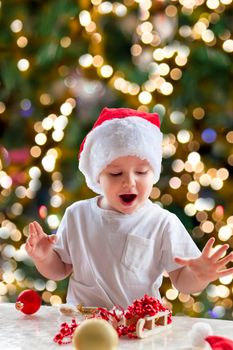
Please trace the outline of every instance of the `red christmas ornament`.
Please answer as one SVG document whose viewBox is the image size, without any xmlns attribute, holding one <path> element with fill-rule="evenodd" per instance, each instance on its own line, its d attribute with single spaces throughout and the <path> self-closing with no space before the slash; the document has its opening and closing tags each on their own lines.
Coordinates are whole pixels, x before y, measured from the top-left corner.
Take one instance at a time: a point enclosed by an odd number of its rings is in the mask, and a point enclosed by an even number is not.
<svg viewBox="0 0 233 350">
<path fill-rule="evenodd" d="M 33 314 L 38 311 L 41 305 L 41 299 L 38 293 L 33 290 L 23 290 L 19 295 L 16 301 L 15 308 L 16 306 L 16 309 L 24 313 L 29 315 Z"/>
</svg>

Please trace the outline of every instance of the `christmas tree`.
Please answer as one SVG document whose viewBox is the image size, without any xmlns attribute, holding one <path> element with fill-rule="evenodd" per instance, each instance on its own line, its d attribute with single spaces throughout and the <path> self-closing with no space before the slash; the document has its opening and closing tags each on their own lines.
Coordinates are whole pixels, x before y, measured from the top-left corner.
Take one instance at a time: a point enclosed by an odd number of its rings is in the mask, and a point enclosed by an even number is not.
<svg viewBox="0 0 233 350">
<path fill-rule="evenodd" d="M 41 292 L 44 303 L 53 305 L 65 301 L 67 281 L 57 282 L 45 280 L 37 271 L 25 251 L 25 243 L 28 233 L 28 226 L 31 221 L 38 220 L 48 234 L 55 232 L 66 207 L 76 200 L 88 198 L 94 195 L 87 187 L 83 177 L 78 170 L 77 154 L 81 142 L 103 107 L 128 107 L 159 113 L 161 120 L 161 129 L 164 134 L 163 147 L 163 166 L 161 178 L 152 191 L 151 198 L 165 208 L 177 214 L 201 250 L 210 236 L 215 236 L 217 245 L 227 242 L 233 248 L 232 230 L 233 226 L 232 181 L 230 174 L 233 163 L 232 145 L 233 141 L 233 64 L 233 11 L 232 0 L 183 0 L 177 1 L 127 0 L 119 2 L 96 0 L 41 1 L 37 0 L 25 1 L 0 1 L 0 41 L 1 49 L 0 72 L 0 224 L 0 259 L 1 263 L 0 302 L 13 301 L 22 289 L 33 288 Z M 209 285 L 204 292 L 193 295 L 185 295 L 177 291 L 165 276 L 161 292 L 166 302 L 172 306 L 174 314 L 185 314 L 201 317 L 232 318 L 233 275 L 229 275 Z"/>
</svg>

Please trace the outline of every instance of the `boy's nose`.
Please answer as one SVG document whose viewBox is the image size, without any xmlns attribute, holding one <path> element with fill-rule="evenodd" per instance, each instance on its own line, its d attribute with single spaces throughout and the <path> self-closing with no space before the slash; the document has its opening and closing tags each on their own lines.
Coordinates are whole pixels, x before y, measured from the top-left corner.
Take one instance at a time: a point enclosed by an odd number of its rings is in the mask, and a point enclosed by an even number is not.
<svg viewBox="0 0 233 350">
<path fill-rule="evenodd" d="M 123 180 L 123 186 L 125 187 L 129 186 L 127 187 L 132 187 L 136 185 L 134 184 L 136 184 L 134 175 L 129 174 L 125 176 Z"/>
</svg>

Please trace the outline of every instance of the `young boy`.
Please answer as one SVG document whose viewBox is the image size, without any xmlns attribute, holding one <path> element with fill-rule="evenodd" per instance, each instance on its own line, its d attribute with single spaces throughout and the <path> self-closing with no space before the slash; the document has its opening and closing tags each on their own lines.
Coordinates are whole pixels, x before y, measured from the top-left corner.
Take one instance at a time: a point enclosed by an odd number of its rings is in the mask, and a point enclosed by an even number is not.
<svg viewBox="0 0 233 350">
<path fill-rule="evenodd" d="M 85 176 L 87 184 L 99 196 L 86 200 L 76 202 L 67 208 L 56 235 L 46 235 L 37 221 L 30 224 L 29 236 L 26 243 L 26 249 L 41 274 L 49 279 L 60 280 L 70 276 L 67 297 L 67 302 L 75 305 L 111 307 L 119 305 L 125 308 L 132 303 L 134 299 L 140 298 L 146 293 L 160 299 L 159 289 L 161 285 L 163 271 L 167 271 L 174 286 L 183 293 L 193 293 L 202 291 L 210 282 L 232 273 L 233 269 L 225 267 L 228 262 L 233 261 L 233 252 L 223 257 L 229 246 L 224 244 L 213 253 L 211 251 L 215 238 L 209 240 L 201 253 L 178 218 L 173 214 L 153 203 L 149 199 L 153 184 L 157 182 L 160 175 L 162 155 L 162 136 L 158 115 L 125 108 L 113 109 L 104 108 L 94 126 L 83 142 L 80 149 L 79 168 Z"/>
</svg>

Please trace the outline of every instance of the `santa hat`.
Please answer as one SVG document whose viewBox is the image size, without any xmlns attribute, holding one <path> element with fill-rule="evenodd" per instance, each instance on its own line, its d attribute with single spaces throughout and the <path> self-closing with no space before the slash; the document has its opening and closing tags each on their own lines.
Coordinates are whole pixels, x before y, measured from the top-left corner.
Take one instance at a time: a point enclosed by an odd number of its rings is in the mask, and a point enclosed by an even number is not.
<svg viewBox="0 0 233 350">
<path fill-rule="evenodd" d="M 160 120 L 158 114 L 154 113 L 148 113 L 127 108 L 104 108 L 100 114 L 92 129 L 87 135 L 80 146 L 79 159 L 79 169 L 85 176 L 88 187 L 97 193 L 102 194 L 102 191 L 98 181 L 99 174 L 114 160 L 120 157 L 127 156 L 136 156 L 142 159 L 146 159 L 150 164 L 154 173 L 154 184 L 158 181 L 161 172 L 162 150 L 162 134 L 160 130 Z"/>
<path fill-rule="evenodd" d="M 216 350 L 233 350 L 233 339 L 213 335 L 213 333 L 212 329 L 208 323 L 200 322 L 194 324 L 190 332 L 189 333 L 190 339 L 193 346 L 193 347 L 204 348 L 206 343 L 205 342 L 209 343 L 211 349 Z"/>
</svg>

